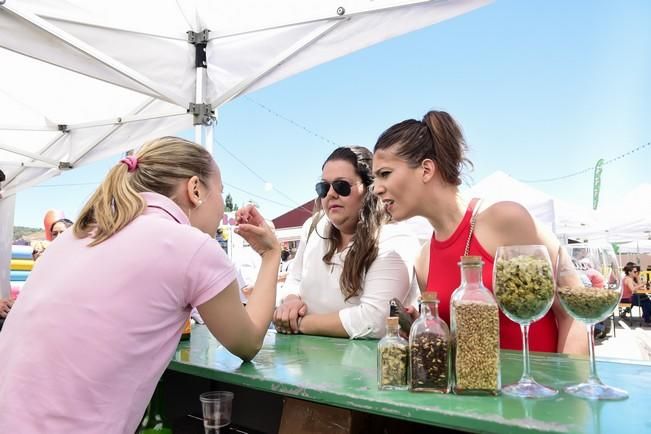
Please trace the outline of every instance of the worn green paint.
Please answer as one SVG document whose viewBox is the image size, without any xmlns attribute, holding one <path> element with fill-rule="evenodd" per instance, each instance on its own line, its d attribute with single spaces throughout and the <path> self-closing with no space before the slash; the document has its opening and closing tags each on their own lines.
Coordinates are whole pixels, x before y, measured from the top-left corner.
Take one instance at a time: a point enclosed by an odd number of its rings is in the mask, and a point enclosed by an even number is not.
<svg viewBox="0 0 651 434">
<path fill-rule="evenodd" d="M 514 433 L 544 432 L 599 433 L 629 432 L 638 434 L 651 432 L 651 364 L 647 362 L 598 361 L 598 372 L 604 382 L 624 388 L 630 395 L 629 400 L 614 402 L 594 402 L 577 399 L 563 393 L 551 400 L 522 400 L 504 396 L 482 397 L 414 393 L 403 391 L 378 391 L 376 384 L 376 341 L 355 341 L 299 335 L 279 335 L 269 331 L 262 349 L 251 363 L 244 363 L 225 349 L 209 334 L 204 326 L 194 328 L 190 342 L 180 344 L 169 369 L 224 382 L 330 405 L 434 425 L 475 432 Z M 588 360 L 556 355 L 531 354 L 533 376 L 540 382 L 558 388 L 585 378 L 588 372 Z M 520 377 L 522 365 L 520 353 L 504 351 L 501 356 L 503 385 L 514 382 Z"/>
</svg>

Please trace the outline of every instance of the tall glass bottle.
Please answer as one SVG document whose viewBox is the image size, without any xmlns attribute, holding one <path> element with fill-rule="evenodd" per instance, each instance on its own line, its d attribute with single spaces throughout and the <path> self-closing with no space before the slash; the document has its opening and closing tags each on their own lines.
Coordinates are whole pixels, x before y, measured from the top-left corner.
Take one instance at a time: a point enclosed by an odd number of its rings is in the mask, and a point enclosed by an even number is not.
<svg viewBox="0 0 651 434">
<path fill-rule="evenodd" d="M 448 326 L 438 315 L 438 298 L 436 292 L 424 292 L 421 298 L 421 314 L 418 320 L 414 322 L 411 328 L 409 339 L 410 363 L 410 390 L 415 391 L 448 393 L 450 389 L 449 378 L 449 362 L 450 334 Z"/>
<path fill-rule="evenodd" d="M 172 434 L 172 429 L 165 420 L 163 414 L 164 413 L 162 384 L 160 381 L 149 403 L 145 414 L 137 432 L 139 434 Z"/>
<path fill-rule="evenodd" d="M 406 339 L 402 338 L 399 334 L 399 321 L 398 317 L 388 317 L 386 327 L 386 336 L 379 341 L 377 346 L 378 388 L 381 390 L 405 390 L 407 387 L 408 343 Z"/>
<path fill-rule="evenodd" d="M 483 262 L 480 256 L 463 256 L 459 264 L 461 271 L 461 285 L 453 293 L 451 299 L 451 327 L 453 347 L 453 370 L 452 387 L 455 394 L 487 394 L 498 395 L 501 387 L 500 373 L 499 320 L 499 309 L 494 295 L 482 284 L 482 272 Z"/>
</svg>

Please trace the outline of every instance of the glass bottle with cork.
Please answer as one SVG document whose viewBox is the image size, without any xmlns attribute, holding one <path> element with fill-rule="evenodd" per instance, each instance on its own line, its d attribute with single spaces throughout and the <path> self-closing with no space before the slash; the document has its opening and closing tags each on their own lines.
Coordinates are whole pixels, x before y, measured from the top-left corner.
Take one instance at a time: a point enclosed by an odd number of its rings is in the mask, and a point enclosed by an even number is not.
<svg viewBox="0 0 651 434">
<path fill-rule="evenodd" d="M 438 315 L 438 297 L 436 292 L 424 292 L 421 297 L 421 316 L 412 325 L 409 338 L 410 364 L 410 389 L 414 391 L 448 393 L 450 389 L 449 378 L 449 362 L 450 334 L 448 326 Z"/>
<path fill-rule="evenodd" d="M 480 256 L 463 256 L 459 263 L 461 274 L 461 285 L 452 293 L 450 310 L 451 320 L 451 329 L 453 348 L 453 365 L 452 388 L 455 394 L 483 394 L 498 395 L 501 387 L 500 370 L 499 321 L 499 309 L 494 295 L 482 284 L 482 272 L 483 262 Z"/>
<path fill-rule="evenodd" d="M 388 317 L 386 324 L 386 335 L 378 342 L 377 351 L 378 388 L 381 390 L 407 390 L 408 341 L 399 335 L 400 326 L 398 317 Z"/>
</svg>

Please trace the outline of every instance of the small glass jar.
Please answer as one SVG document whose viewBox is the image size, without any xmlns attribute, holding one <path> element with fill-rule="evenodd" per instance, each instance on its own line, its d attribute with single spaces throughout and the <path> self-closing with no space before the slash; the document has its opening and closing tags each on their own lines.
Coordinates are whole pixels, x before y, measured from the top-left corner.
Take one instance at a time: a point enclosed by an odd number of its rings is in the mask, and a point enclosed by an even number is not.
<svg viewBox="0 0 651 434">
<path fill-rule="evenodd" d="M 499 331 L 499 310 L 497 302 L 492 292 L 485 287 L 482 282 L 482 272 L 483 262 L 480 256 L 463 256 L 459 264 L 461 271 L 461 285 L 452 293 L 450 310 L 453 351 L 453 369 L 452 388 L 455 394 L 483 394 L 498 395 L 501 389 Z"/>
<path fill-rule="evenodd" d="M 405 390 L 407 387 L 408 344 L 407 340 L 403 338 L 399 335 L 399 323 L 397 317 L 387 317 L 386 334 L 378 343 L 377 350 L 377 356 L 378 388 L 381 390 Z"/>
<path fill-rule="evenodd" d="M 426 392 L 448 393 L 450 389 L 449 378 L 449 362 L 450 334 L 448 326 L 438 315 L 438 298 L 436 292 L 424 292 L 421 298 L 421 315 L 418 320 L 413 323 L 409 338 L 410 364 L 410 387 L 411 391 Z"/>
</svg>

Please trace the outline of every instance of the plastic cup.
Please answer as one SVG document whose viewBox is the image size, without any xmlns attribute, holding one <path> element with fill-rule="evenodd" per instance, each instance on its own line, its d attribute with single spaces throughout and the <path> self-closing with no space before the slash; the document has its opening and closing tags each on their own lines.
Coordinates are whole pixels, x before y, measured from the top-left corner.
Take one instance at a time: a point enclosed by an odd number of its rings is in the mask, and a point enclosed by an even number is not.
<svg viewBox="0 0 651 434">
<path fill-rule="evenodd" d="M 200 400 L 202 405 L 205 434 L 215 434 L 220 433 L 220 429 L 228 426 L 231 422 L 232 404 L 234 394 L 229 391 L 213 391 L 200 394 Z"/>
</svg>

